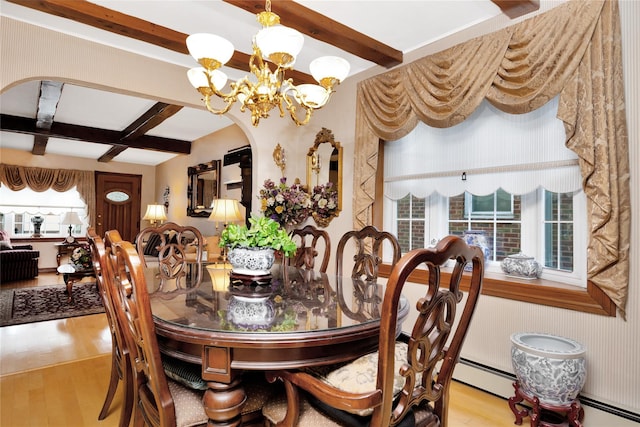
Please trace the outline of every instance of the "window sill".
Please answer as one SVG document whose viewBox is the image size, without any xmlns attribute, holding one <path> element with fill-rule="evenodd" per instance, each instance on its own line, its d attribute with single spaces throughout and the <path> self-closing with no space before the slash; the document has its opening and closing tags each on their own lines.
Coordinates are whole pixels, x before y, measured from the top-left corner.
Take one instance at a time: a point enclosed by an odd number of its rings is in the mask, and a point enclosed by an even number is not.
<svg viewBox="0 0 640 427">
<path fill-rule="evenodd" d="M 485 273 L 483 283 L 482 294 L 525 302 L 614 317 L 616 316 L 615 304 L 597 287 L 589 281 L 586 288 L 579 287 L 542 279 L 528 280 L 507 277 L 496 273 Z M 427 271 L 414 271 L 409 278 L 410 282 L 427 284 Z M 391 271 L 391 264 L 382 264 L 379 269 L 379 276 L 388 278 Z M 463 291 L 468 290 L 468 275 L 464 276 L 461 285 Z M 443 279 L 448 280 L 451 273 L 443 269 L 441 274 Z"/>
</svg>

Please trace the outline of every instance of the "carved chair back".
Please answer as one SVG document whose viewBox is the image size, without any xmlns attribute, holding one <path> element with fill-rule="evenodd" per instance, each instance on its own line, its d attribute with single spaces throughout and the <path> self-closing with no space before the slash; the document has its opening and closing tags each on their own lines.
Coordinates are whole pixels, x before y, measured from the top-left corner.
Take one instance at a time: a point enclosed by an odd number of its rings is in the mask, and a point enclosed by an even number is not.
<svg viewBox="0 0 640 427">
<path fill-rule="evenodd" d="M 277 371 L 268 373 L 269 380 L 280 379 L 284 381 L 287 394 L 287 408 L 284 420 L 276 422 L 278 426 L 296 426 L 300 412 L 310 411 L 310 404 L 300 404 L 298 388 L 302 388 L 314 397 L 323 410 L 313 415 L 323 418 L 332 417 L 338 425 L 364 425 L 372 427 L 392 427 L 398 425 L 433 426 L 446 427 L 450 385 L 454 368 L 458 360 L 481 290 L 484 271 L 484 257 L 481 248 L 467 245 L 459 236 L 446 236 L 434 248 L 416 249 L 405 254 L 393 268 L 384 291 L 377 356 L 367 355 L 355 362 L 326 371 Z M 427 274 L 427 283 L 423 296 L 412 305 L 418 311 L 410 335 L 397 338 L 398 324 L 397 316 L 405 284 L 416 271 Z M 452 258 L 455 263 L 450 273 L 441 270 Z M 468 296 L 464 299 L 461 287 L 462 282 L 468 287 Z M 464 274 L 464 267 L 469 263 L 473 264 L 470 275 Z M 371 388 L 365 387 L 373 372 Z"/>
<path fill-rule="evenodd" d="M 355 244 L 355 254 L 353 257 L 353 265 L 351 271 L 351 278 L 360 278 L 366 281 L 376 281 L 379 271 L 379 266 L 382 262 L 382 253 L 384 242 L 388 243 L 392 252 L 391 263 L 393 266 L 398 261 L 401 255 L 401 251 L 399 243 L 396 237 L 392 234 L 388 232 L 379 230 L 373 226 L 366 226 L 359 230 L 353 230 L 344 234 L 339 241 L 336 253 L 336 272 L 338 277 L 342 277 L 345 262 L 345 250 L 350 241 Z"/>
<path fill-rule="evenodd" d="M 107 254 L 103 239 L 97 235 L 93 227 L 88 227 L 87 236 L 91 249 L 91 255 L 97 283 L 107 319 L 111 334 L 112 348 L 112 362 L 110 382 L 103 406 L 97 419 L 102 420 L 107 416 L 119 382 L 122 381 L 124 388 L 123 406 L 121 411 L 119 427 L 127 427 L 130 421 L 133 403 L 132 376 L 129 360 L 128 349 L 123 332 L 117 318 L 113 302 L 113 290 L 108 279 L 110 274 L 107 259 Z"/>
<path fill-rule="evenodd" d="M 172 222 L 168 222 L 158 226 L 145 228 L 136 236 L 136 248 L 143 261 L 143 266 L 147 267 L 147 256 L 158 262 L 158 269 L 154 291 L 167 294 L 185 292 L 191 287 L 195 287 L 201 283 L 202 277 L 203 236 L 197 228 L 190 226 L 182 226 Z M 187 245 L 191 247 L 195 246 L 195 253 L 188 252 Z"/>
<path fill-rule="evenodd" d="M 430 401 L 433 406 L 433 413 L 438 417 L 441 426 L 446 426 L 450 382 L 480 294 L 484 273 L 484 257 L 481 248 L 468 245 L 458 236 L 447 236 L 438 243 L 435 249 L 416 249 L 406 254 L 393 269 L 387 283 L 382 309 L 379 351 L 378 388 L 382 390 L 383 402 L 373 413 L 371 425 L 380 426 L 394 424 L 413 408 L 422 405 L 423 410 Z M 393 402 L 395 332 L 397 325 L 397 313 L 401 293 L 411 273 L 421 266 L 428 270 L 428 282 L 424 295 L 415 305 L 418 315 L 408 340 L 407 363 L 399 370 L 406 380 L 397 402 Z M 469 285 L 468 295 L 464 302 L 461 287 L 465 264 L 472 262 L 471 278 L 465 278 Z M 451 259 L 455 259 L 455 264 L 450 275 L 442 275 L 441 268 Z"/>
<path fill-rule="evenodd" d="M 106 232 L 105 238 L 112 283 L 115 290 L 114 299 L 117 314 L 123 327 L 123 331 L 128 345 L 133 374 L 134 406 L 134 425 L 176 426 L 176 416 L 174 403 L 163 368 L 151 310 L 150 300 L 144 273 L 143 261 L 132 244 L 122 240 L 115 229 Z"/>
<path fill-rule="evenodd" d="M 331 247 L 329 234 L 325 231 L 317 228 L 311 225 L 308 225 L 300 229 L 295 229 L 292 234 L 292 238 L 299 243 L 293 261 L 294 266 L 300 268 L 314 269 L 316 259 L 319 254 L 318 249 L 324 248 L 321 262 L 318 271 L 325 273 L 328 267 Z"/>
</svg>

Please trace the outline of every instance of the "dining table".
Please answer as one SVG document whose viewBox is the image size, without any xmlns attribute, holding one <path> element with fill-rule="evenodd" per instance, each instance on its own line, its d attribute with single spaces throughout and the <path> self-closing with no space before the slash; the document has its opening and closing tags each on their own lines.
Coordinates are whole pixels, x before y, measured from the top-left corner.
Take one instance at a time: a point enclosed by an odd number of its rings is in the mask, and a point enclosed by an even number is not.
<svg viewBox="0 0 640 427">
<path fill-rule="evenodd" d="M 249 277 L 235 274 L 227 264 L 203 264 L 202 281 L 190 286 L 173 290 L 166 287 L 157 292 L 150 291 L 151 308 L 161 353 L 183 361 L 201 365 L 201 377 L 208 384 L 203 399 L 210 426 L 241 426 L 241 412 L 246 396 L 242 378 L 247 371 L 266 371 L 282 369 L 294 369 L 333 364 L 350 361 L 377 349 L 380 329 L 380 315 L 384 290 L 384 284 L 276 264 L 266 276 Z M 402 298 L 398 314 L 398 328 L 396 335 L 401 333 L 402 322 L 409 313 L 408 300 Z M 147 275 L 148 286 L 153 283 L 154 274 L 151 270 Z"/>
</svg>

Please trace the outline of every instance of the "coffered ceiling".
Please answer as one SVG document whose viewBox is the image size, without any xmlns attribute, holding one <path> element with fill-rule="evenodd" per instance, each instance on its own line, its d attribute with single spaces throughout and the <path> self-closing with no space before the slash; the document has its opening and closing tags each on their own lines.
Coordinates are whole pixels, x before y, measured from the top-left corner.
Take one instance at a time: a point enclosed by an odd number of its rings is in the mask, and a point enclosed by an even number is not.
<svg viewBox="0 0 640 427">
<path fill-rule="evenodd" d="M 174 156 L 189 153 L 191 141 L 232 124 L 228 118 L 211 114 L 204 110 L 172 105 L 60 82 L 32 81 L 12 88 L 0 94 L 0 147 L 29 151 L 36 155 L 61 154 L 95 159 L 156 165 Z M 401 63 L 406 54 L 448 35 L 504 13 L 513 18 L 525 15 L 539 9 L 536 0 L 441 0 L 419 1 L 389 0 L 272 0 L 272 10 L 280 15 L 282 23 L 305 33 L 305 44 L 293 72 L 286 74 L 296 82 L 309 81 L 308 66 L 314 58 L 326 55 L 342 56 L 350 62 L 352 76 L 377 65 L 388 68 Z M 225 71 L 232 80 L 246 75 L 251 49 L 251 37 L 260 29 L 254 15 L 264 9 L 264 2 L 259 0 L 178 0 L 98 0 L 90 2 L 77 0 L 0 0 L 0 15 L 182 66 L 187 70 L 195 65 L 184 44 L 187 34 L 207 31 L 223 36 L 233 43 L 236 51 Z"/>
</svg>

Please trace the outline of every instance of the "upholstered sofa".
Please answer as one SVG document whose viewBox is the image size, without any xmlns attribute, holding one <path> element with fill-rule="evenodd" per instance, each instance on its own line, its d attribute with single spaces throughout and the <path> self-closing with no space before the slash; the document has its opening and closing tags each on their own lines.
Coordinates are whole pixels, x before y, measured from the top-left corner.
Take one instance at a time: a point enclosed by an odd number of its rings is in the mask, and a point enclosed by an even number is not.
<svg viewBox="0 0 640 427">
<path fill-rule="evenodd" d="M 38 269 L 39 251 L 33 249 L 32 245 L 16 245 L 11 243 L 8 233 L 4 231 L 0 231 L 0 284 L 11 281 L 30 279 L 35 278 L 38 274 Z"/>
</svg>

